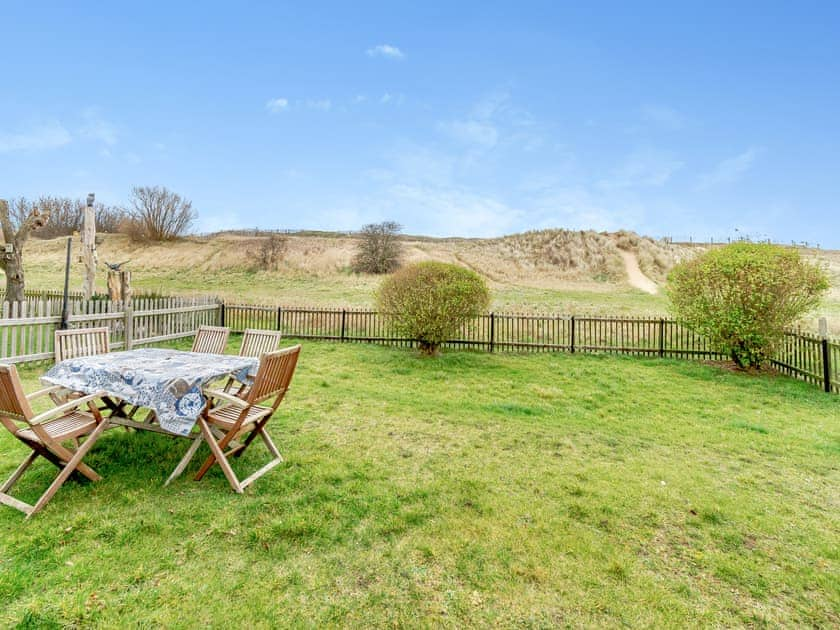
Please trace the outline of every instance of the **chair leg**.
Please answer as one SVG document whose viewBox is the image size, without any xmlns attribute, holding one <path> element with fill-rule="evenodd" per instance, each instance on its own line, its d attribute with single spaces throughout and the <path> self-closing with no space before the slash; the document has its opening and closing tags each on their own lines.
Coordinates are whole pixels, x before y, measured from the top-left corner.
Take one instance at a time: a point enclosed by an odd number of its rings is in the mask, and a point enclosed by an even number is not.
<svg viewBox="0 0 840 630">
<path fill-rule="evenodd" d="M 63 468 L 55 479 L 33 507 L 31 512 L 27 515 L 27 519 L 42 509 L 71 474 L 79 467 L 82 460 L 87 453 L 97 441 L 102 432 L 108 427 L 108 422 L 102 421 L 88 437 Z"/>
<path fill-rule="evenodd" d="M 211 450 L 211 454 L 204 463 L 199 471 L 194 478 L 197 481 L 201 479 L 207 471 L 213 466 L 214 461 L 218 463 L 234 491 L 241 494 L 243 490 L 222 449 L 226 446 L 227 435 L 220 443 L 217 443 L 206 421 L 203 417 L 199 417 L 198 422 L 203 435 Z"/>
<path fill-rule="evenodd" d="M 22 475 L 40 454 L 33 450 L 29 455 L 3 484 L 0 488 L 0 493 L 5 493 L 11 489 Z"/>
<path fill-rule="evenodd" d="M 169 483 L 181 475 L 194 456 L 203 441 L 201 435 L 199 435 L 194 438 L 192 443 L 187 451 L 167 480 L 164 485 L 169 485 Z"/>
</svg>

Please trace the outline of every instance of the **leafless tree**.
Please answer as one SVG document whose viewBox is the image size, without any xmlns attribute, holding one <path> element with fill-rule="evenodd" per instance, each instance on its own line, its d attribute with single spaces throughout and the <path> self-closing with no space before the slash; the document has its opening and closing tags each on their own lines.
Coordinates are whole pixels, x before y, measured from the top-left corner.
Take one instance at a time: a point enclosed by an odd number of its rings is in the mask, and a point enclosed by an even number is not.
<svg viewBox="0 0 840 630">
<path fill-rule="evenodd" d="M 198 215 L 193 209 L 190 201 L 164 187 L 133 187 L 128 212 L 128 233 L 134 240 L 149 241 L 169 241 L 185 235 Z"/>
<path fill-rule="evenodd" d="M 392 221 L 366 225 L 361 229 L 359 244 L 351 265 L 354 271 L 361 273 L 369 273 L 378 274 L 389 273 L 400 267 L 403 251 L 402 245 L 399 239 L 399 234 L 402 228 L 400 224 Z"/>
<path fill-rule="evenodd" d="M 286 253 L 288 246 L 288 239 L 285 235 L 275 234 L 270 234 L 262 243 L 256 257 L 257 265 L 255 270 L 266 270 L 271 271 L 276 270 L 283 259 Z"/>
<path fill-rule="evenodd" d="M 10 302 L 24 300 L 24 275 L 22 257 L 23 248 L 31 233 L 47 224 L 50 217 L 49 210 L 42 210 L 26 203 L 13 202 L 11 210 L 7 200 L 0 200 L 0 226 L 2 230 L 5 246 L 0 259 L 0 266 L 6 274 L 6 294 L 5 299 Z"/>
<path fill-rule="evenodd" d="M 34 208 L 38 208 L 42 213 L 48 211 L 50 215 L 50 222 L 35 234 L 35 238 L 48 239 L 71 235 L 75 232 L 81 231 L 84 216 L 85 200 L 45 195 L 32 202 L 22 198 L 15 200 L 11 209 L 13 220 L 19 222 Z M 95 207 L 97 232 L 114 233 L 119 231 L 121 225 L 125 218 L 125 212 L 117 206 L 109 206 L 97 201 Z"/>
</svg>

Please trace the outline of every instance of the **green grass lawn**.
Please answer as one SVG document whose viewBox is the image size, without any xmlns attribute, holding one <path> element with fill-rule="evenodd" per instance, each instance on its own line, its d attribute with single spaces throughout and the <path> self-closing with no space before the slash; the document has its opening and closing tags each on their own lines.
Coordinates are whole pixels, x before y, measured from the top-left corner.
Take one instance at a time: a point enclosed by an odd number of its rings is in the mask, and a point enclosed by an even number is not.
<svg viewBox="0 0 840 630">
<path fill-rule="evenodd" d="M 259 480 L 244 496 L 234 496 L 217 466 L 200 484 L 186 475 L 169 487 L 162 486 L 187 444 L 154 433 L 107 432 L 88 461 L 105 477 L 98 484 L 68 482 L 42 513 L 27 522 L 14 509 L 0 509 L 0 625 L 25 627 L 96 626 L 180 627 L 391 626 L 733 626 L 737 625 L 838 626 L 840 618 L 840 398 L 787 378 L 738 374 L 694 363 L 606 356 L 449 353 L 431 361 L 401 349 L 306 342 L 293 389 L 269 427 L 287 462 Z M 0 474 L 4 479 L 25 454 L 24 447 L 5 434 L 0 439 Z M 24 498 L 33 500 L 53 474 L 46 463 L 30 475 Z M 263 460 L 264 450 L 252 449 L 239 464 L 253 471 Z M 39 370 L 23 370 L 28 391 L 36 389 Z"/>
</svg>

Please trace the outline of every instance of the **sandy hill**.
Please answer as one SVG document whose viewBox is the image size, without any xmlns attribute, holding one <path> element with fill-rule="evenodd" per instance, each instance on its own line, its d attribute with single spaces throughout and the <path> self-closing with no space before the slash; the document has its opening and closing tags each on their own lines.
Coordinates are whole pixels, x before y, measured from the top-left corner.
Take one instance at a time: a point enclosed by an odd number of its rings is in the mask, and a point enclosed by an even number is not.
<svg viewBox="0 0 840 630">
<path fill-rule="evenodd" d="M 662 282 L 673 263 L 693 253 L 697 248 L 658 241 L 629 232 L 601 233 L 589 231 L 544 230 L 491 239 L 442 239 L 403 236 L 406 261 L 435 260 L 457 263 L 473 269 L 494 282 L 550 287 L 571 282 L 604 282 L 621 283 L 627 281 L 627 261 L 635 259 L 642 274 L 654 282 Z M 255 269 L 257 253 L 269 236 L 223 233 L 209 237 L 192 237 L 174 243 L 147 245 L 134 244 L 122 235 L 102 235 L 98 249 L 101 260 L 112 262 L 130 260 L 132 270 L 153 272 L 181 270 L 192 273 Z M 357 237 L 353 235 L 311 233 L 287 235 L 285 253 L 276 273 L 322 276 L 347 272 L 357 245 Z M 26 266 L 41 273 L 58 272 L 63 268 L 66 239 L 60 238 L 51 240 L 33 240 L 27 247 Z"/>
</svg>

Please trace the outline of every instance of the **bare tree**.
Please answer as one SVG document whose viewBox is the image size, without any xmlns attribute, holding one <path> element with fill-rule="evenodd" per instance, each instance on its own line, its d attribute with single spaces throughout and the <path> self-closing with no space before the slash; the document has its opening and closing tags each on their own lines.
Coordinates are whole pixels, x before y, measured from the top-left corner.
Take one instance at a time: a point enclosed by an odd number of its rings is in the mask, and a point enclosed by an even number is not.
<svg viewBox="0 0 840 630">
<path fill-rule="evenodd" d="M 389 273 L 400 267 L 403 250 L 399 235 L 402 228 L 400 224 L 392 221 L 386 221 L 381 223 L 364 225 L 360 232 L 360 239 L 357 250 L 351 265 L 354 271 L 361 273 L 369 273 L 378 274 Z"/>
<path fill-rule="evenodd" d="M 12 208 L 13 220 L 20 222 L 25 215 L 33 208 L 38 208 L 42 213 L 49 210 L 50 218 L 49 224 L 33 235 L 37 238 L 48 239 L 64 236 L 68 236 L 81 231 L 86 203 L 83 199 L 45 195 L 32 202 L 22 198 L 15 201 Z M 94 206 L 96 217 L 97 232 L 117 233 L 125 218 L 125 211 L 115 206 L 110 206 L 97 202 Z"/>
<path fill-rule="evenodd" d="M 0 266 L 6 274 L 6 293 L 5 300 L 11 302 L 24 300 L 24 275 L 22 259 L 23 248 L 31 233 L 47 224 L 50 217 L 50 210 L 40 210 L 36 207 L 25 202 L 14 202 L 11 210 L 6 200 L 0 200 L 0 223 L 5 244 L 4 252 L 0 258 Z"/>
<path fill-rule="evenodd" d="M 133 187 L 128 214 L 129 226 L 127 231 L 134 240 L 159 241 L 172 240 L 185 235 L 198 215 L 193 209 L 190 201 L 164 187 L 144 187 Z"/>
</svg>

